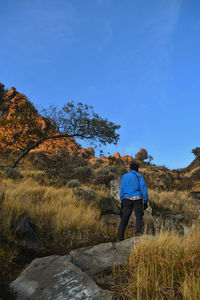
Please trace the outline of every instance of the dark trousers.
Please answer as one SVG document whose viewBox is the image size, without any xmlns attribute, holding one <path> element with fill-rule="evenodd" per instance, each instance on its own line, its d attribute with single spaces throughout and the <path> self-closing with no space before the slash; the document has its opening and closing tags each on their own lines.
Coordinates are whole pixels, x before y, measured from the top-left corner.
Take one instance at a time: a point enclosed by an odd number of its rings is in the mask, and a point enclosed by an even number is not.
<svg viewBox="0 0 200 300">
<path fill-rule="evenodd" d="M 122 210 L 121 215 L 121 221 L 119 227 L 118 233 L 118 237 L 120 240 L 124 239 L 124 235 L 126 227 L 133 210 L 135 210 L 134 211 L 136 218 L 136 224 L 135 233 L 142 233 L 143 231 L 143 216 L 144 214 L 143 201 L 142 199 L 136 200 L 131 200 L 125 199 L 124 201 Z"/>
</svg>

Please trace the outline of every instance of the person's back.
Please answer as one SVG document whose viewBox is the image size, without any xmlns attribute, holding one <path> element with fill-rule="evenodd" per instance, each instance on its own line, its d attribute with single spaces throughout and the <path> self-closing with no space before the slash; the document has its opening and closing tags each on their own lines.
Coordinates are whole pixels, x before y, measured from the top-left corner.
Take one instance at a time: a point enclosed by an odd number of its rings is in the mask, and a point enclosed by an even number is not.
<svg viewBox="0 0 200 300">
<path fill-rule="evenodd" d="M 135 163 L 130 163 L 130 172 L 122 176 L 120 187 L 120 198 L 122 205 L 122 209 L 121 220 L 118 233 L 118 239 L 123 241 L 124 237 L 124 233 L 130 217 L 133 210 L 134 210 L 136 218 L 136 229 L 135 231 L 136 235 L 142 234 L 143 230 L 143 221 L 144 207 L 147 208 L 148 196 L 147 187 L 144 179 L 142 175 L 138 171 L 139 166 Z M 144 201 L 144 206 L 143 204 Z"/>
</svg>

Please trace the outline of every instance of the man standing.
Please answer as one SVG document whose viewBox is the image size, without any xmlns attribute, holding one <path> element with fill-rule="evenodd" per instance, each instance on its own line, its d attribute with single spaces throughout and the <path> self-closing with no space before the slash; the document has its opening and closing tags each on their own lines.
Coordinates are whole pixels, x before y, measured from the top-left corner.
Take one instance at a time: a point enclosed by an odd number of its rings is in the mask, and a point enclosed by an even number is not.
<svg viewBox="0 0 200 300">
<path fill-rule="evenodd" d="M 122 176 L 120 188 L 121 212 L 121 221 L 119 226 L 118 235 L 118 240 L 123 240 L 126 227 L 133 210 L 135 214 L 136 218 L 136 224 L 135 235 L 137 236 L 143 234 L 143 221 L 144 209 L 147 209 L 148 205 L 148 193 L 146 184 L 144 179 L 142 175 L 138 171 L 139 165 L 134 162 L 130 164 L 130 172 Z"/>
</svg>

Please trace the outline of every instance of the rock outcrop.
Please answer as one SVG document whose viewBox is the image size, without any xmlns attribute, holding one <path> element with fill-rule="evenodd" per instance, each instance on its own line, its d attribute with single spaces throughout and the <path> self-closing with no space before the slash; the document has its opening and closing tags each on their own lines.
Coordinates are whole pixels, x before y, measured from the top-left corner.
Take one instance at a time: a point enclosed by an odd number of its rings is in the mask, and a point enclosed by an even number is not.
<svg viewBox="0 0 200 300">
<path fill-rule="evenodd" d="M 30 139 L 29 136 L 33 140 L 37 140 L 43 134 L 49 136 L 58 134 L 56 130 L 54 125 L 46 118 L 40 115 L 33 105 L 28 99 L 25 95 L 18 92 L 14 86 L 10 90 L 6 90 L 1 82 L 0 84 L 0 150 L 2 151 L 22 149 L 26 146 Z M 63 138 L 59 139 L 46 141 L 39 146 L 40 147 L 34 149 L 34 151 L 42 151 L 51 154 L 57 154 L 60 149 L 66 149 L 69 153 L 77 155 L 84 158 L 89 158 L 94 156 L 94 151 L 91 147 L 84 149 L 72 138 Z M 22 136 L 18 139 L 19 134 Z"/>
</svg>

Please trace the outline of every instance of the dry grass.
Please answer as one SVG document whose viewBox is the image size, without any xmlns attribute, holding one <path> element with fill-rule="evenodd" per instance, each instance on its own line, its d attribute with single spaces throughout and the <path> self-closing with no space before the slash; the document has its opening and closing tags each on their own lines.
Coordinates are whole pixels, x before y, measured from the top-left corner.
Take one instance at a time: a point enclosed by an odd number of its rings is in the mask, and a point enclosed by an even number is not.
<svg viewBox="0 0 200 300">
<path fill-rule="evenodd" d="M 199 171 L 199 166 L 195 168 L 188 172 L 184 173 L 184 176 L 187 177 L 191 177 L 193 173 L 195 173 L 198 169 Z"/>
<path fill-rule="evenodd" d="M 193 199 L 190 197 L 189 192 L 184 191 L 160 192 L 149 190 L 149 196 L 150 200 L 158 206 L 162 208 L 168 209 L 172 211 L 174 213 L 181 213 L 186 217 L 192 217 L 196 218 L 198 215 L 198 211 Z"/>
<path fill-rule="evenodd" d="M 97 232 L 105 229 L 101 226 L 100 217 L 100 211 L 97 207 L 86 204 L 84 201 L 76 199 L 73 195 L 72 190 L 68 188 L 59 188 L 41 185 L 29 177 L 18 182 L 8 179 L 4 179 L 1 184 L 0 201 L 2 203 L 0 212 L 1 226 L 5 235 L 8 237 L 10 236 L 12 224 L 14 224 L 19 216 L 24 213 L 29 215 L 34 223 L 36 224 L 40 232 L 48 232 L 48 234 L 52 234 L 54 238 L 61 239 L 63 235 L 69 230 L 81 230 Z M 103 195 L 104 191 L 99 189 L 99 197 Z"/>
<path fill-rule="evenodd" d="M 133 299 L 137 300 L 146 299 L 150 300 L 153 299 L 158 300 L 171 299 L 198 300 L 200 295 L 200 224 L 196 224 L 192 229 L 189 235 L 182 237 L 179 236 L 174 233 L 160 233 L 155 240 L 148 238 L 143 240 L 143 242 L 135 246 L 134 247 L 127 263 L 123 268 L 114 268 L 113 273 L 115 280 L 114 290 L 117 290 L 122 297 L 122 299 Z"/>
<path fill-rule="evenodd" d="M 192 190 L 196 191 L 200 191 L 200 181 L 196 181 L 193 183 L 193 187 Z"/>
</svg>

